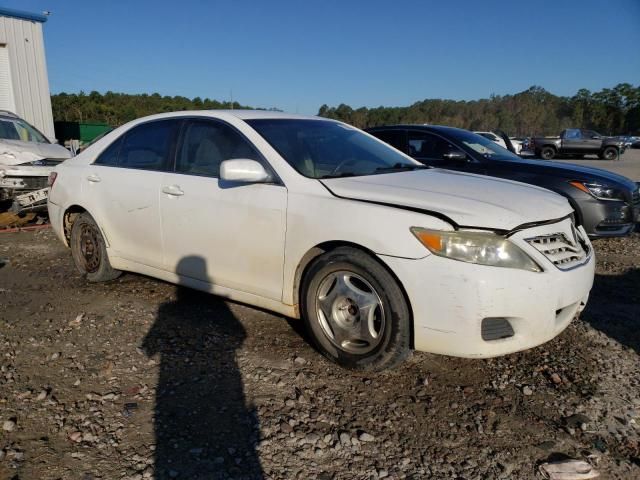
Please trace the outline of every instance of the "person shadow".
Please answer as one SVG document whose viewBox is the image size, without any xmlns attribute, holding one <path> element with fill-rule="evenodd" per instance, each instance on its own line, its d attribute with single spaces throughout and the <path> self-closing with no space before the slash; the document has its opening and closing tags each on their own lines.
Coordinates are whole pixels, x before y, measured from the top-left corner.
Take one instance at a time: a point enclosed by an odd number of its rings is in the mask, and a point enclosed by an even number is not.
<svg viewBox="0 0 640 480">
<path fill-rule="evenodd" d="M 640 354 L 640 268 L 633 267 L 620 274 L 612 275 L 596 274 L 594 283 L 586 309 L 581 315 L 582 319 L 614 340 Z"/>
<path fill-rule="evenodd" d="M 178 284 L 175 300 L 167 301 L 159 307 L 156 320 L 144 339 L 142 347 L 148 357 L 159 356 L 160 367 L 156 392 L 154 418 L 155 446 L 155 479 L 208 479 L 229 478 L 248 479 L 263 479 L 263 474 L 256 448 L 259 438 L 259 424 L 256 411 L 246 405 L 241 375 L 235 356 L 246 337 L 246 332 L 222 299 Z M 189 256 L 180 260 L 176 270 L 182 273 L 187 267 L 195 278 L 206 278 L 206 261 L 200 256 Z"/>
</svg>

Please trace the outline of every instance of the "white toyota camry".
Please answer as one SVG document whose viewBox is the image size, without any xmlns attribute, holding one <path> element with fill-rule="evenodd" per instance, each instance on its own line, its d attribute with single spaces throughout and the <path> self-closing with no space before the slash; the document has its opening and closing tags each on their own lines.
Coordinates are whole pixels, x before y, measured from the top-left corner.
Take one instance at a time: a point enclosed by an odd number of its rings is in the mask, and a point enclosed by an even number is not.
<svg viewBox="0 0 640 480">
<path fill-rule="evenodd" d="M 554 338 L 584 308 L 594 277 L 594 254 L 583 228 L 574 224 L 571 206 L 563 197 L 537 187 L 493 178 L 429 168 L 354 127 L 333 120 L 261 111 L 196 111 L 162 114 L 135 120 L 111 132 L 79 155 L 57 166 L 50 178 L 49 214 L 56 233 L 70 249 L 77 269 L 90 281 L 114 280 L 122 271 L 134 271 L 304 320 L 319 351 L 342 366 L 358 369 L 378 370 L 390 367 L 404 359 L 411 349 L 465 357 L 490 357 L 530 348 Z"/>
</svg>

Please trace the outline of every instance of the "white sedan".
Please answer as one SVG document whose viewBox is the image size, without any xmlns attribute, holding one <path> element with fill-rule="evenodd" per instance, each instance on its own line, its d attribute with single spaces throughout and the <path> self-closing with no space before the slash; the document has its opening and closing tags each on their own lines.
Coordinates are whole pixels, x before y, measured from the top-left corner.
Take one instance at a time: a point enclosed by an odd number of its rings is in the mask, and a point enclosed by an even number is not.
<svg viewBox="0 0 640 480">
<path fill-rule="evenodd" d="M 538 187 L 487 177 L 429 168 L 357 129 L 338 121 L 270 112 L 241 110 L 182 112 L 157 115 L 133 121 L 110 133 L 76 157 L 58 166 L 50 179 L 49 213 L 55 232 L 70 249 L 77 269 L 90 281 L 114 280 L 122 271 L 133 271 L 303 319 L 318 349 L 329 358 L 350 369 L 380 370 L 398 364 L 412 349 L 465 357 L 490 357 L 534 347 L 558 335 L 585 305 L 594 277 L 594 256 L 584 229 L 574 226 L 572 210 L 565 198 Z"/>
</svg>

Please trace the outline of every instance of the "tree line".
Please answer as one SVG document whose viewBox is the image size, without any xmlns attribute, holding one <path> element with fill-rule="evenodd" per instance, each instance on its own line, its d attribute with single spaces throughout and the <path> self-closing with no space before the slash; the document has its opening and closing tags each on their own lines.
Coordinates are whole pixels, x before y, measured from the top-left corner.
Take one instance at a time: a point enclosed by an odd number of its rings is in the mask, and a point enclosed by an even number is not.
<svg viewBox="0 0 640 480">
<path fill-rule="evenodd" d="M 500 129 L 513 136 L 556 135 L 565 128 L 588 128 L 607 135 L 640 134 L 640 85 L 635 87 L 628 83 L 622 83 L 612 88 L 606 88 L 594 93 L 582 88 L 572 97 L 557 96 L 538 86 L 533 86 L 525 91 L 512 95 L 493 95 L 488 99 L 465 101 L 426 99 L 407 107 L 353 108 L 344 104 L 334 107 L 323 105 L 319 110 L 318 115 L 347 122 L 361 128 L 390 124 L 435 124 L 452 126 L 477 131 Z"/>
<path fill-rule="evenodd" d="M 64 93 L 55 94 L 51 96 L 54 121 L 65 121 L 87 123 L 104 123 L 114 126 L 118 126 L 134 119 L 148 115 L 166 112 L 189 110 L 218 109 L 234 109 L 251 108 L 242 105 L 237 102 L 221 101 L 197 97 L 191 99 L 181 96 L 162 96 L 158 93 L 148 94 L 134 94 L 116 93 L 109 91 L 103 94 L 93 91 L 88 94 L 82 91 L 77 94 Z"/>
<path fill-rule="evenodd" d="M 343 103 L 336 107 L 321 106 L 317 115 L 344 121 L 361 128 L 400 123 L 417 124 L 427 123 L 454 126 L 471 130 L 489 130 L 500 129 L 517 136 L 542 135 L 555 135 L 565 128 L 588 128 L 607 135 L 640 134 L 640 86 L 634 86 L 628 83 L 622 83 L 612 88 L 605 88 L 597 92 L 581 89 L 572 97 L 557 96 L 538 86 L 533 86 L 525 91 L 511 95 L 493 95 L 487 99 L 464 101 L 436 99 L 426 99 L 405 107 L 353 108 Z M 157 113 L 185 110 L 242 108 L 252 108 L 237 102 L 221 101 L 197 97 L 191 99 L 180 96 L 162 96 L 158 93 L 148 94 L 101 93 L 93 91 L 88 94 L 81 92 L 77 94 L 61 93 L 52 95 L 53 116 L 55 121 L 74 121 L 90 123 L 104 123 L 117 126 L 139 117 Z"/>
</svg>

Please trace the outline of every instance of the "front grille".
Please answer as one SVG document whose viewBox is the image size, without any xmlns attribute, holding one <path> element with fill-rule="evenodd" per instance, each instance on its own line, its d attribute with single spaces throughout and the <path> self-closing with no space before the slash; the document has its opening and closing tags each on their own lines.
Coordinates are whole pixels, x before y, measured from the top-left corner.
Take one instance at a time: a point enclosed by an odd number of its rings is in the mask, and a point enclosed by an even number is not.
<svg viewBox="0 0 640 480">
<path fill-rule="evenodd" d="M 587 258 L 589 253 L 587 244 L 580 239 L 580 233 L 573 228 L 574 238 L 570 239 L 563 233 L 558 233 L 526 239 L 526 241 L 540 252 L 560 270 L 568 270 L 584 263 Z"/>
<path fill-rule="evenodd" d="M 504 338 L 508 338 L 514 336 L 514 331 L 508 319 L 496 317 L 498 318 L 483 318 L 481 325 L 481 335 L 483 340 L 488 341 L 496 340 Z"/>
<path fill-rule="evenodd" d="M 23 181 L 24 185 L 24 189 L 32 190 L 36 190 L 48 187 L 48 177 L 44 176 L 35 176 L 33 177 L 21 177 Z"/>
<path fill-rule="evenodd" d="M 632 194 L 632 204 L 637 207 L 639 207 L 640 205 L 640 188 L 637 188 Z"/>
</svg>

